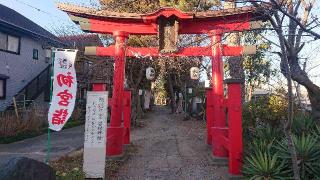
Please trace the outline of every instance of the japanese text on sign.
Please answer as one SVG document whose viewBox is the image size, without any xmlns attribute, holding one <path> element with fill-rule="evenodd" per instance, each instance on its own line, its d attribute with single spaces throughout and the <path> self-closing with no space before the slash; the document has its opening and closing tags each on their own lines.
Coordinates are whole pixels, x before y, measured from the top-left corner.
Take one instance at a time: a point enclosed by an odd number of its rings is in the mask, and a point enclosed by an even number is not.
<svg viewBox="0 0 320 180">
<path fill-rule="evenodd" d="M 83 168 L 86 178 L 104 178 L 105 171 L 106 141 L 106 133 L 108 98 L 108 92 L 96 92 L 89 91 L 87 94 L 86 117 L 85 130 L 84 153 L 84 161 Z"/>
<path fill-rule="evenodd" d="M 56 131 L 60 131 L 63 127 L 70 117 L 73 111 L 75 103 L 76 96 L 77 86 L 76 74 L 74 64 L 76 56 L 77 50 L 73 51 L 55 51 L 54 65 L 53 70 L 54 74 L 53 74 L 52 97 L 52 99 L 48 115 L 49 128 Z"/>
</svg>

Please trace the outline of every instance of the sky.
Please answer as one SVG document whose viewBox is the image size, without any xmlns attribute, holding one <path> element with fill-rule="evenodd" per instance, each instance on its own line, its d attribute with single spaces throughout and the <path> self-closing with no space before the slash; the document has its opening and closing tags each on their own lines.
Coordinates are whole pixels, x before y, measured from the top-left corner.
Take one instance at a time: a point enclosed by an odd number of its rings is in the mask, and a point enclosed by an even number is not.
<svg viewBox="0 0 320 180">
<path fill-rule="evenodd" d="M 2 4 L 10 8 L 15 10 L 29 19 L 33 21 L 49 31 L 55 33 L 59 28 L 73 26 L 67 29 L 73 29 L 73 31 L 81 32 L 78 26 L 77 26 L 68 18 L 67 14 L 57 9 L 54 2 L 63 2 L 76 4 L 85 6 L 89 6 L 93 3 L 96 3 L 96 0 L 0 0 L 0 4 Z M 320 85 L 320 43 L 307 44 L 303 53 L 305 57 L 310 58 L 307 69 L 311 69 L 309 73 L 312 79 L 318 85 Z M 271 58 L 275 68 L 279 68 L 279 61 L 276 59 L 280 59 L 270 53 L 269 58 Z M 320 10 L 318 6 L 316 11 Z M 272 39 L 276 39 L 276 37 L 271 37 Z"/>
<path fill-rule="evenodd" d="M 61 25 L 74 25 L 74 24 L 69 18 L 66 13 L 63 12 L 57 9 L 55 5 L 55 2 L 64 2 L 82 5 L 86 6 L 90 6 L 90 2 L 95 1 L 93 0 L 58 0 L 60 1 L 52 0 L 0 0 L 0 4 L 2 4 L 18 12 L 39 25 L 48 30 L 52 32 L 56 28 L 61 27 Z"/>
</svg>

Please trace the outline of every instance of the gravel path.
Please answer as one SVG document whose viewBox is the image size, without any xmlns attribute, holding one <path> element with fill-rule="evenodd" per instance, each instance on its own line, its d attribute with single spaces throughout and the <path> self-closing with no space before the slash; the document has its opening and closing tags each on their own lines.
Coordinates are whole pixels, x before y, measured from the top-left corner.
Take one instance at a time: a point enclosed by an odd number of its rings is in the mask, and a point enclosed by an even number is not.
<svg viewBox="0 0 320 180">
<path fill-rule="evenodd" d="M 190 120 L 188 121 L 182 121 L 181 115 L 170 115 L 169 110 L 163 107 L 157 107 L 154 113 L 149 113 L 146 119 L 146 126 L 140 129 L 137 129 L 132 132 L 132 143 L 138 147 L 138 153 L 130 157 L 128 161 L 119 169 L 116 179 L 135 179 L 139 180 L 146 179 L 162 179 L 166 180 L 177 179 L 195 179 L 199 180 L 212 179 L 227 179 L 227 168 L 213 165 L 211 157 L 211 151 L 205 142 L 205 124 L 201 121 Z"/>
</svg>

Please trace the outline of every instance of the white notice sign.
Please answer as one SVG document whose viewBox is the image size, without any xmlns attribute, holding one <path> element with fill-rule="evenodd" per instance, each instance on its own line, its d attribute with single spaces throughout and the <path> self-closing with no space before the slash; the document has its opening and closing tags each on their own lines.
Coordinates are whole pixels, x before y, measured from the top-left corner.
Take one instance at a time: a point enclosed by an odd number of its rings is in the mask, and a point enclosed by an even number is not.
<svg viewBox="0 0 320 180">
<path fill-rule="evenodd" d="M 107 122 L 108 92 L 104 91 L 98 92 L 88 91 L 87 94 L 86 117 L 85 130 L 84 153 L 84 161 L 83 168 L 86 178 L 105 178 L 105 167 L 106 145 L 106 133 Z"/>
</svg>

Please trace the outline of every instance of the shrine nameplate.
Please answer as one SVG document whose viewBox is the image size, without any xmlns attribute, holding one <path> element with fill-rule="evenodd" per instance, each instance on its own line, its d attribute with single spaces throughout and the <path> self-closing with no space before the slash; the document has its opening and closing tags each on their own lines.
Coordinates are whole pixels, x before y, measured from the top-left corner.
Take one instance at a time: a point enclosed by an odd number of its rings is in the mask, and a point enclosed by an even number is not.
<svg viewBox="0 0 320 180">
<path fill-rule="evenodd" d="M 95 92 L 89 91 L 87 93 L 86 118 L 85 129 L 84 152 L 84 158 L 83 169 L 86 178 L 101 178 L 105 179 L 105 169 L 106 147 L 107 112 L 108 102 L 108 91 Z"/>
</svg>

